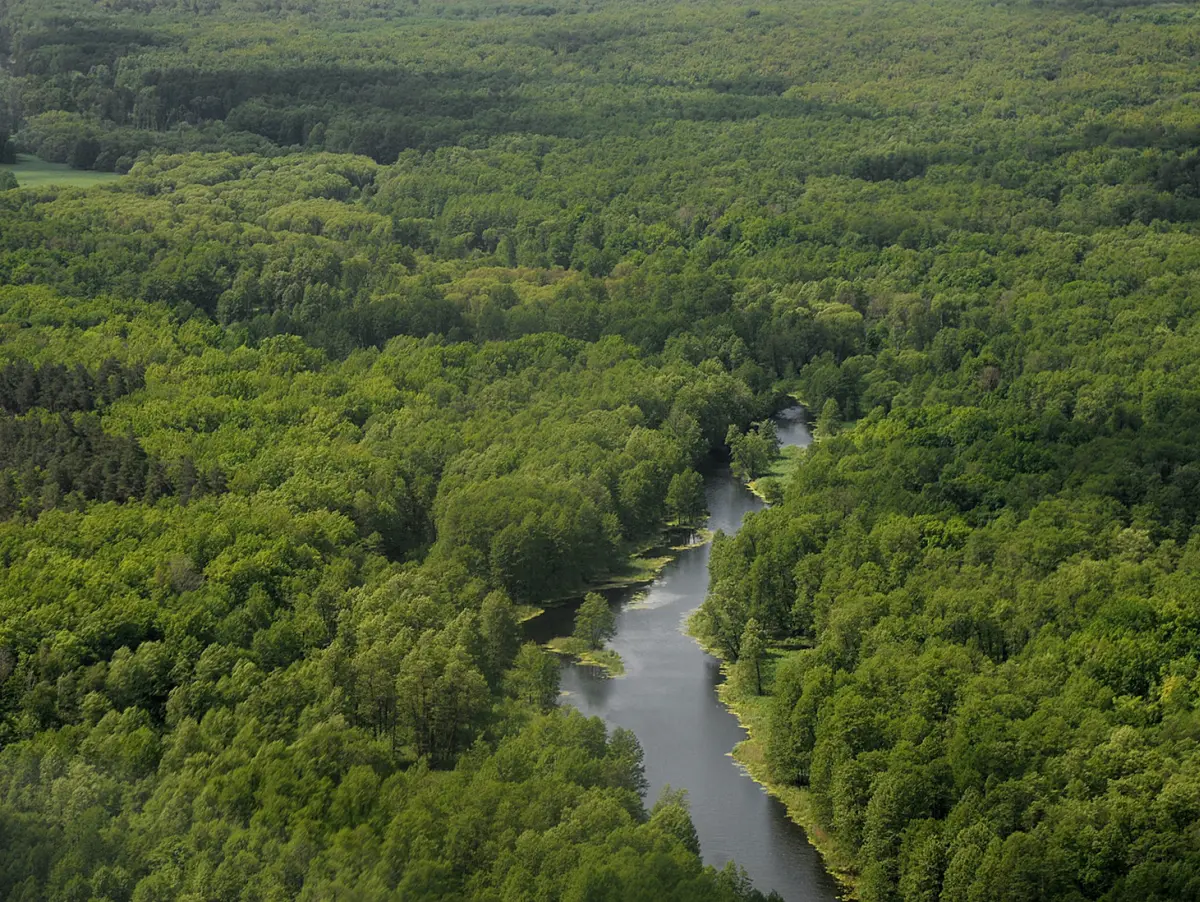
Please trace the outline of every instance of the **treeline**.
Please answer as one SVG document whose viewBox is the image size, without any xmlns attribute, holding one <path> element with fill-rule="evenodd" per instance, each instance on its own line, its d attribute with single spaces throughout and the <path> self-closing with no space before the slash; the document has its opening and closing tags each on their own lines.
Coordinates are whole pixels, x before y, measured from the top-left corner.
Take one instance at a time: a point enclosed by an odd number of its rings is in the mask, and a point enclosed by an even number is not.
<svg viewBox="0 0 1200 902">
<path fill-rule="evenodd" d="M 382 344 L 395 335 L 443 335 L 450 339 L 501 340 L 550 331 L 589 341 L 618 334 L 651 353 L 672 343 L 673 353 L 694 362 L 715 356 L 759 393 L 825 348 L 849 355 L 864 341 L 857 312 L 839 307 L 818 316 L 807 299 L 781 305 L 765 288 L 738 295 L 727 268 L 712 258 L 733 248 L 749 211 L 731 214 L 720 228 L 729 234 L 686 251 L 678 234 L 663 248 L 657 230 L 609 209 L 563 214 L 556 203 L 525 201 L 505 193 L 470 198 L 472 180 L 491 165 L 485 154 L 451 178 L 435 176 L 440 160 L 430 158 L 388 171 L 362 158 L 319 155 L 269 160 L 253 157 L 169 157 L 138 167 L 122 186 L 69 199 L 18 192 L 0 198 L 0 276 L 14 282 L 39 282 L 83 297 L 106 293 L 166 303 L 185 314 L 198 310 L 240 330 L 252 340 L 290 332 L 341 356 L 358 347 Z M 625 272 L 610 273 L 618 260 L 628 258 Z M 780 242 L 779 253 L 793 246 L 798 236 Z"/>
<path fill-rule="evenodd" d="M 1100 215 L 1125 221 L 1192 221 L 1200 210 L 1195 193 L 1173 184 L 1194 153 L 1196 128 L 1178 85 L 1189 85 L 1194 9 L 1160 4 L 1002 4 L 965 10 L 935 2 L 878 8 L 860 28 L 860 6 L 830 3 L 771 10 L 626 4 L 531 6 L 483 2 L 407 4 L 298 2 L 109 4 L 102 10 L 81 0 L 50 7 L 32 0 L 11 0 L 0 15 L 12 60 L 0 113 L 0 128 L 16 130 L 23 148 L 50 160 L 125 172 L 142 158 L 165 152 L 226 150 L 267 155 L 322 151 L 365 155 L 387 165 L 414 152 L 506 145 L 527 136 L 549 151 L 576 146 L 611 179 L 619 172 L 650 172 L 680 200 L 671 211 L 711 204 L 714 192 L 788 208 L 802 195 L 808 178 L 839 175 L 870 185 L 949 174 L 1074 207 L 1065 221 Z M 616 165 L 590 136 L 635 144 L 633 168 Z M 785 48 L 786 67 L 765 48 Z M 970 46 L 960 37 L 967 27 L 978 36 Z"/>
</svg>

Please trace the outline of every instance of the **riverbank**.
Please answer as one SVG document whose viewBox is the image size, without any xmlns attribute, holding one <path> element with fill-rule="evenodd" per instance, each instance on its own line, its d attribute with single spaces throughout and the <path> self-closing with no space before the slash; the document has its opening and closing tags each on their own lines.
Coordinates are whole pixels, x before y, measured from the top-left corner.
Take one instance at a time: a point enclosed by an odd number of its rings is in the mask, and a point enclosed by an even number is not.
<svg viewBox="0 0 1200 902">
<path fill-rule="evenodd" d="M 608 595 L 616 616 L 614 635 L 606 647 L 621 657 L 626 675 L 616 680 L 594 666 L 580 666 L 573 655 L 561 654 L 561 688 L 568 703 L 585 714 L 633 731 L 643 746 L 650 800 L 666 785 L 689 787 L 693 820 L 705 861 L 719 868 L 732 859 L 745 868 L 755 886 L 763 891 L 778 890 L 785 899 L 833 902 L 842 898 L 842 888 L 785 805 L 748 779 L 744 766 L 731 767 L 729 750 L 747 737 L 736 716 L 717 699 L 715 663 L 680 626 L 685 615 L 702 603 L 708 587 L 709 533 L 688 536 L 685 531 L 643 553 L 647 557 L 674 552 L 656 580 L 647 586 L 627 589 Z M 763 509 L 763 503 L 726 469 L 705 473 L 705 496 L 709 512 L 708 529 L 734 535 L 747 515 Z M 526 637 L 543 645 L 574 634 L 574 604 L 549 606 L 543 615 L 527 623 Z M 780 433 L 787 443 L 806 443 L 811 438 L 798 411 L 781 419 Z"/>
<path fill-rule="evenodd" d="M 734 745 L 729 754 L 745 773 L 769 795 L 779 800 L 784 806 L 789 819 L 804 830 L 809 843 L 819 854 L 827 871 L 835 878 L 840 888 L 840 898 L 845 902 L 858 899 L 857 876 L 854 863 L 837 849 L 832 835 L 820 824 L 811 792 L 801 787 L 772 780 L 765 755 L 764 740 L 758 738 L 765 732 L 771 697 L 769 693 L 759 696 L 749 695 L 737 692 L 731 677 L 730 666 L 717 649 L 695 633 L 690 614 L 681 630 L 708 654 L 719 660 L 724 679 L 715 691 L 725 709 L 734 715 L 748 737 Z M 768 682 L 783 657 L 798 653 L 799 649 L 775 645 L 769 651 L 764 683 Z"/>
<path fill-rule="evenodd" d="M 676 527 L 670 527 L 660 535 L 660 540 L 650 547 L 669 552 L 652 558 L 632 556 L 629 560 L 630 576 L 623 580 L 611 580 L 586 587 L 585 593 L 636 588 L 651 583 L 660 576 L 664 568 L 682 552 L 708 544 L 712 540 L 713 532 L 707 529 L 687 530 L 687 541 L 670 545 L 662 544 L 672 532 L 683 532 Z M 572 636 L 562 636 L 545 643 L 543 647 L 555 654 L 573 659 L 579 664 L 596 668 L 611 678 L 623 676 L 625 672 L 623 662 L 618 653 L 608 648 L 594 649 Z M 545 607 L 523 606 L 519 612 L 520 622 L 524 623 L 544 613 Z M 580 597 L 574 594 L 564 601 Z"/>
<path fill-rule="evenodd" d="M 763 790 L 783 803 L 790 819 L 804 830 L 811 844 L 821 856 L 827 870 L 840 883 L 842 900 L 857 900 L 858 894 L 853 862 L 838 852 L 831 835 L 820 825 L 811 793 L 800 787 L 771 780 L 762 741 L 758 738 L 765 727 L 770 696 L 750 696 L 737 694 L 729 678 L 728 667 L 722 662 L 722 671 L 727 678 L 717 689 L 718 698 L 747 732 L 748 737 L 733 748 L 730 755 Z"/>
<path fill-rule="evenodd" d="M 720 661 L 725 680 L 717 687 L 717 695 L 725 709 L 734 715 L 748 737 L 737 743 L 729 754 L 748 776 L 768 794 L 782 803 L 790 820 L 804 830 L 809 843 L 819 854 L 827 871 L 838 883 L 842 900 L 858 899 L 854 862 L 838 850 L 831 835 L 820 824 L 812 794 L 801 787 L 772 780 L 766 758 L 763 736 L 769 714 L 770 695 L 755 696 L 739 693 L 730 679 L 730 668 L 719 653 L 696 635 L 689 618 L 684 630 L 702 649 Z M 813 441 L 805 409 L 800 406 L 789 420 L 780 424 L 781 451 L 766 475 L 743 484 L 760 500 L 767 505 L 781 501 L 784 483 L 804 457 L 806 449 Z M 769 650 L 766 682 L 784 657 L 799 652 L 798 648 L 776 645 Z"/>
<path fill-rule="evenodd" d="M 667 565 L 677 558 L 680 553 L 707 544 L 712 540 L 713 532 L 705 528 L 687 530 L 673 525 L 663 529 L 653 541 L 644 543 L 629 551 L 622 568 L 612 572 L 601 579 L 587 583 L 577 592 L 547 600 L 540 605 L 521 605 L 518 612 L 519 622 L 523 623 L 542 615 L 547 608 L 555 607 L 581 598 L 589 592 L 605 593 L 646 586 L 658 579 Z M 683 536 L 686 532 L 688 541 L 672 543 L 672 536 Z"/>
<path fill-rule="evenodd" d="M 543 646 L 552 653 L 573 658 L 578 664 L 599 669 L 611 678 L 622 677 L 625 673 L 624 664 L 619 654 L 608 648 L 592 649 L 584 641 L 570 636 L 555 638 Z"/>
<path fill-rule="evenodd" d="M 804 457 L 805 449 L 814 441 L 808 417 L 808 409 L 795 393 L 791 393 L 788 397 L 795 402 L 794 406 L 777 412 L 773 418 L 779 443 L 779 452 L 766 473 L 756 479 L 743 481 L 747 488 L 761 501 L 769 505 L 782 500 L 785 485 L 795 468 Z"/>
<path fill-rule="evenodd" d="M 781 448 L 779 454 L 766 474 L 756 479 L 747 481 L 746 486 L 754 495 L 767 504 L 773 504 L 781 500 L 784 484 L 805 454 L 805 449 L 799 446 L 789 445 Z"/>
</svg>

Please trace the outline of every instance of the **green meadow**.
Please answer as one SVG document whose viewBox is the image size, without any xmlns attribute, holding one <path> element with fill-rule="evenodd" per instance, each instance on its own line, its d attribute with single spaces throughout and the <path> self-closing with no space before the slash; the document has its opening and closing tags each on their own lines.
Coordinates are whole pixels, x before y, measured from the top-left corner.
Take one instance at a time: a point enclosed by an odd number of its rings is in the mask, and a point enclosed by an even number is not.
<svg viewBox="0 0 1200 902">
<path fill-rule="evenodd" d="M 81 170 L 76 170 L 65 164 L 50 163 L 33 156 L 21 154 L 15 164 L 0 165 L 0 171 L 10 171 L 15 175 L 19 187 L 26 188 L 49 186 L 60 187 L 91 187 L 96 185 L 110 183 L 121 178 L 119 174 Z"/>
</svg>

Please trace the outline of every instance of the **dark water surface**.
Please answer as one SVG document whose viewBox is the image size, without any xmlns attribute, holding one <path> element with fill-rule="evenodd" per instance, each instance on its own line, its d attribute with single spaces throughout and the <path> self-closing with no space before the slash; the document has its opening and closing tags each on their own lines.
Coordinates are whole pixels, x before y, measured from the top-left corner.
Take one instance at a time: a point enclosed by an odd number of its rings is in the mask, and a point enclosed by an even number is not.
<svg viewBox="0 0 1200 902">
<path fill-rule="evenodd" d="M 745 775 L 728 754 L 747 734 L 717 699 L 716 689 L 722 679 L 717 660 L 703 651 L 684 631 L 686 616 L 703 602 L 707 588 L 710 545 L 684 550 L 651 586 L 609 595 L 617 613 L 617 634 L 610 644 L 624 662 L 626 676 L 608 680 L 592 668 L 565 663 L 561 675 L 567 701 L 585 714 L 599 716 L 610 725 L 633 729 L 643 746 L 650 804 L 666 784 L 687 789 L 705 863 L 721 867 L 731 858 L 746 869 L 755 886 L 765 892 L 776 889 L 788 902 L 826 902 L 837 898 L 836 885 L 802 830 L 787 818 L 785 808 Z M 711 529 L 736 532 L 747 512 L 759 510 L 764 505 L 727 472 L 710 475 L 706 482 Z M 542 641 L 571 632 L 576 603 L 553 608 L 528 624 L 530 638 Z M 778 435 L 784 444 L 805 446 L 812 440 L 798 407 L 777 417 Z"/>
</svg>

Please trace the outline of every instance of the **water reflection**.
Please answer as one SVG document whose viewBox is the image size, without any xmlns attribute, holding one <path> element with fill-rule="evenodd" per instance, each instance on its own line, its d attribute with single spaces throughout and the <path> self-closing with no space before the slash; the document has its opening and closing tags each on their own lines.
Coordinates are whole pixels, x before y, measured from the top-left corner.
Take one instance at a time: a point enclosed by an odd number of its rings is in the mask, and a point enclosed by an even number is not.
<svg viewBox="0 0 1200 902">
<path fill-rule="evenodd" d="M 644 749 L 650 801 L 667 785 L 687 788 L 705 862 L 720 867 L 732 858 L 745 868 L 756 886 L 765 891 L 773 889 L 792 902 L 835 900 L 837 888 L 801 829 L 789 820 L 782 804 L 768 796 L 738 768 L 727 753 L 746 736 L 736 719 L 719 703 L 714 690 L 722 680 L 718 661 L 701 650 L 684 632 L 685 617 L 703 601 L 707 589 L 709 545 L 683 551 L 650 587 L 608 594 L 616 610 L 616 635 L 610 644 L 623 658 L 626 674 L 620 679 L 608 679 L 593 669 L 566 663 L 561 680 L 569 702 L 584 713 L 635 731 Z M 761 509 L 762 503 L 727 472 L 712 475 L 705 481 L 712 529 L 735 533 L 747 512 Z M 542 641 L 571 632 L 575 604 L 553 608 L 529 624 L 529 637 Z M 779 438 L 786 444 L 807 445 L 812 439 L 798 407 L 777 418 Z"/>
<path fill-rule="evenodd" d="M 812 435 L 806 419 L 806 412 L 804 408 L 797 406 L 781 412 L 775 419 L 777 435 L 782 445 L 791 446 L 807 447 L 812 442 Z"/>
</svg>

